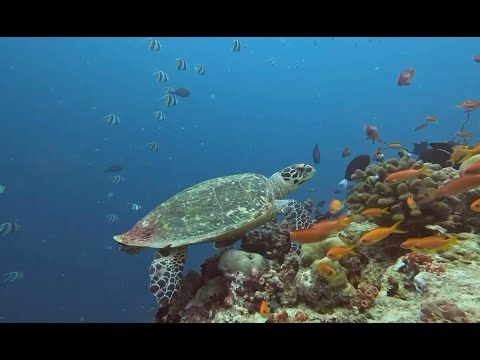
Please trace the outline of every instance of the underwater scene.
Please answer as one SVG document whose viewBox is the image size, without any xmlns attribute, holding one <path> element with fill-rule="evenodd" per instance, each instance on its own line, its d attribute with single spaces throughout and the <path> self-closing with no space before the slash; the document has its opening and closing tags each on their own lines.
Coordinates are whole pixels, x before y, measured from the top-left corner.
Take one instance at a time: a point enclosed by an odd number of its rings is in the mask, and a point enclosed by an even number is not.
<svg viewBox="0 0 480 360">
<path fill-rule="evenodd" d="M 480 38 L 440 37 L 110 37 L 0 37 L 0 94 L 0 304 L 0 323 L 480 323 L 480 109 L 480 42 Z"/>
</svg>

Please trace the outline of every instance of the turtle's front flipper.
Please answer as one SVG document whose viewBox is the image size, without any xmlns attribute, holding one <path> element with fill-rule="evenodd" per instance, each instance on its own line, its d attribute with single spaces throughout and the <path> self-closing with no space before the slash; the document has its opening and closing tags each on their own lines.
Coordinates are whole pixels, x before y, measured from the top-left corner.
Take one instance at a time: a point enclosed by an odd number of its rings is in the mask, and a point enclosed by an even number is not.
<svg viewBox="0 0 480 360">
<path fill-rule="evenodd" d="M 277 212 L 284 214 L 289 224 L 290 228 L 295 230 L 306 229 L 313 225 L 314 221 L 311 217 L 309 213 L 303 206 L 299 201 L 290 199 L 288 200 L 276 200 L 275 205 Z"/>
<path fill-rule="evenodd" d="M 181 278 L 186 256 L 187 247 L 177 247 L 179 248 L 159 249 L 155 254 L 154 259 L 149 269 L 150 283 L 150 290 L 156 298 L 159 306 L 163 307 L 171 303 L 174 299 L 179 290 Z"/>
</svg>

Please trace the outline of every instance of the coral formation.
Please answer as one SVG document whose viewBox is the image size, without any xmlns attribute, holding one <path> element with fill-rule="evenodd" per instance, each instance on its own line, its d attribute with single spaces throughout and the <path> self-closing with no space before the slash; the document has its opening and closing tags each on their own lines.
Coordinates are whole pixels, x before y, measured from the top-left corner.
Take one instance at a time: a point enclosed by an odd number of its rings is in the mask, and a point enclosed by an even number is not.
<svg viewBox="0 0 480 360">
<path fill-rule="evenodd" d="M 241 250 L 225 249 L 205 260 L 201 267 L 201 274 L 190 272 L 183 279 L 179 294 L 169 308 L 163 308 L 156 316 L 156 322 L 257 322 L 261 323 L 326 322 L 480 322 L 480 306 L 477 301 L 480 290 L 480 237 L 470 232 L 475 226 L 475 213 L 469 209 L 469 201 L 480 197 L 480 192 L 474 189 L 457 195 L 441 198 L 429 203 L 419 203 L 409 207 L 406 200 L 411 196 L 416 200 L 426 188 L 436 188 L 449 179 L 458 176 L 458 171 L 450 168 L 441 169 L 434 165 L 430 166 L 431 174 L 395 184 L 384 183 L 384 179 L 391 173 L 400 169 L 421 169 L 423 164 L 417 161 L 404 158 L 387 160 L 384 164 L 374 164 L 354 174 L 358 181 L 347 203 L 351 210 L 372 207 L 389 208 L 389 213 L 361 222 L 353 222 L 345 229 L 320 242 L 302 245 L 298 252 L 291 251 L 292 244 L 285 223 L 270 222 L 242 237 Z M 410 230 L 408 234 L 394 235 L 372 246 L 356 246 L 354 252 L 335 261 L 325 256 L 332 247 L 358 245 L 358 239 L 366 232 L 379 226 L 391 226 L 394 219 L 404 218 L 401 228 Z M 439 253 L 412 252 L 400 247 L 401 239 L 434 235 L 452 236 L 452 229 L 465 229 L 469 232 L 456 234 L 459 243 Z M 269 310 L 260 314 L 260 305 L 267 303 Z M 377 181 L 361 181 L 370 177 Z"/>
<path fill-rule="evenodd" d="M 360 310 L 364 310 L 372 306 L 375 299 L 378 294 L 378 289 L 374 286 L 363 282 L 358 285 L 357 289 L 352 292 L 350 300 L 350 304 L 352 307 L 356 307 Z"/>
<path fill-rule="evenodd" d="M 437 322 L 444 323 L 468 323 L 469 321 L 467 315 L 464 311 L 454 304 L 445 299 L 434 299 L 423 303 L 420 310 L 421 312 L 420 318 L 422 322 L 437 323 Z"/>
<path fill-rule="evenodd" d="M 287 221 L 280 224 L 273 221 L 271 221 L 259 228 L 260 229 L 253 230 L 245 234 L 241 239 L 241 248 L 246 251 L 253 253 L 257 253 L 263 256 L 264 258 L 269 260 L 276 259 L 281 262 L 285 256 L 290 252 L 290 244 L 289 235 L 287 229 Z"/>
<path fill-rule="evenodd" d="M 354 192 L 349 195 L 345 201 L 346 206 L 355 213 L 360 213 L 366 209 L 378 207 L 383 208 L 388 207 L 390 213 L 381 215 L 375 219 L 378 225 L 387 226 L 404 219 L 402 226 L 409 228 L 411 232 L 422 232 L 425 225 L 434 224 L 440 224 L 449 230 L 458 232 L 463 231 L 480 230 L 480 218 L 467 206 L 480 197 L 480 190 L 472 190 L 453 196 L 443 197 L 432 202 L 422 202 L 430 189 L 436 189 L 451 179 L 459 176 L 459 172 L 452 168 L 442 168 L 437 164 L 429 164 L 428 167 L 431 172 L 428 176 L 424 175 L 402 182 L 386 183 L 385 179 L 388 175 L 398 171 L 410 169 L 417 170 L 423 167 L 423 162 L 405 157 L 401 159 L 389 159 L 381 163 L 369 165 L 364 172 L 359 170 L 351 178 L 357 181 Z M 368 177 L 376 174 L 379 178 L 373 186 L 366 181 Z M 413 198 L 415 204 L 410 206 L 406 203 L 409 197 Z"/>
</svg>

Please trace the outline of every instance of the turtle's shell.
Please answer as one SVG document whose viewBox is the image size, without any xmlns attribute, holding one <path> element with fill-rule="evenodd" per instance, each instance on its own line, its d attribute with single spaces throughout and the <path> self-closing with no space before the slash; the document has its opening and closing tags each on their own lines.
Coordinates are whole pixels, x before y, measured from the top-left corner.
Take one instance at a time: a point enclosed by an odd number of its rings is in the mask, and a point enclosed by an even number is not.
<svg viewBox="0 0 480 360">
<path fill-rule="evenodd" d="M 238 237 L 270 220 L 275 215 L 274 204 L 274 195 L 269 179 L 260 174 L 246 173 L 207 180 L 184 190 L 178 193 L 154 209 L 136 224 L 130 231 L 116 238 L 120 242 L 128 245 L 158 248 L 176 247 L 199 243 L 228 241 Z"/>
</svg>

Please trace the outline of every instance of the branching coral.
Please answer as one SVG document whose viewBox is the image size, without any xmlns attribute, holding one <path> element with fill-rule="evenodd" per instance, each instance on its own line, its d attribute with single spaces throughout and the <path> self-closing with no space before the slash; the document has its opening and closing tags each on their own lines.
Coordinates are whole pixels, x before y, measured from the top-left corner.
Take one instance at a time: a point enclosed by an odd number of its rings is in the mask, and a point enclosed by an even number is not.
<svg viewBox="0 0 480 360">
<path fill-rule="evenodd" d="M 378 290 L 375 286 L 362 282 L 358 286 L 351 294 L 350 305 L 359 309 L 364 310 L 372 306 L 375 299 L 378 294 Z"/>
</svg>

